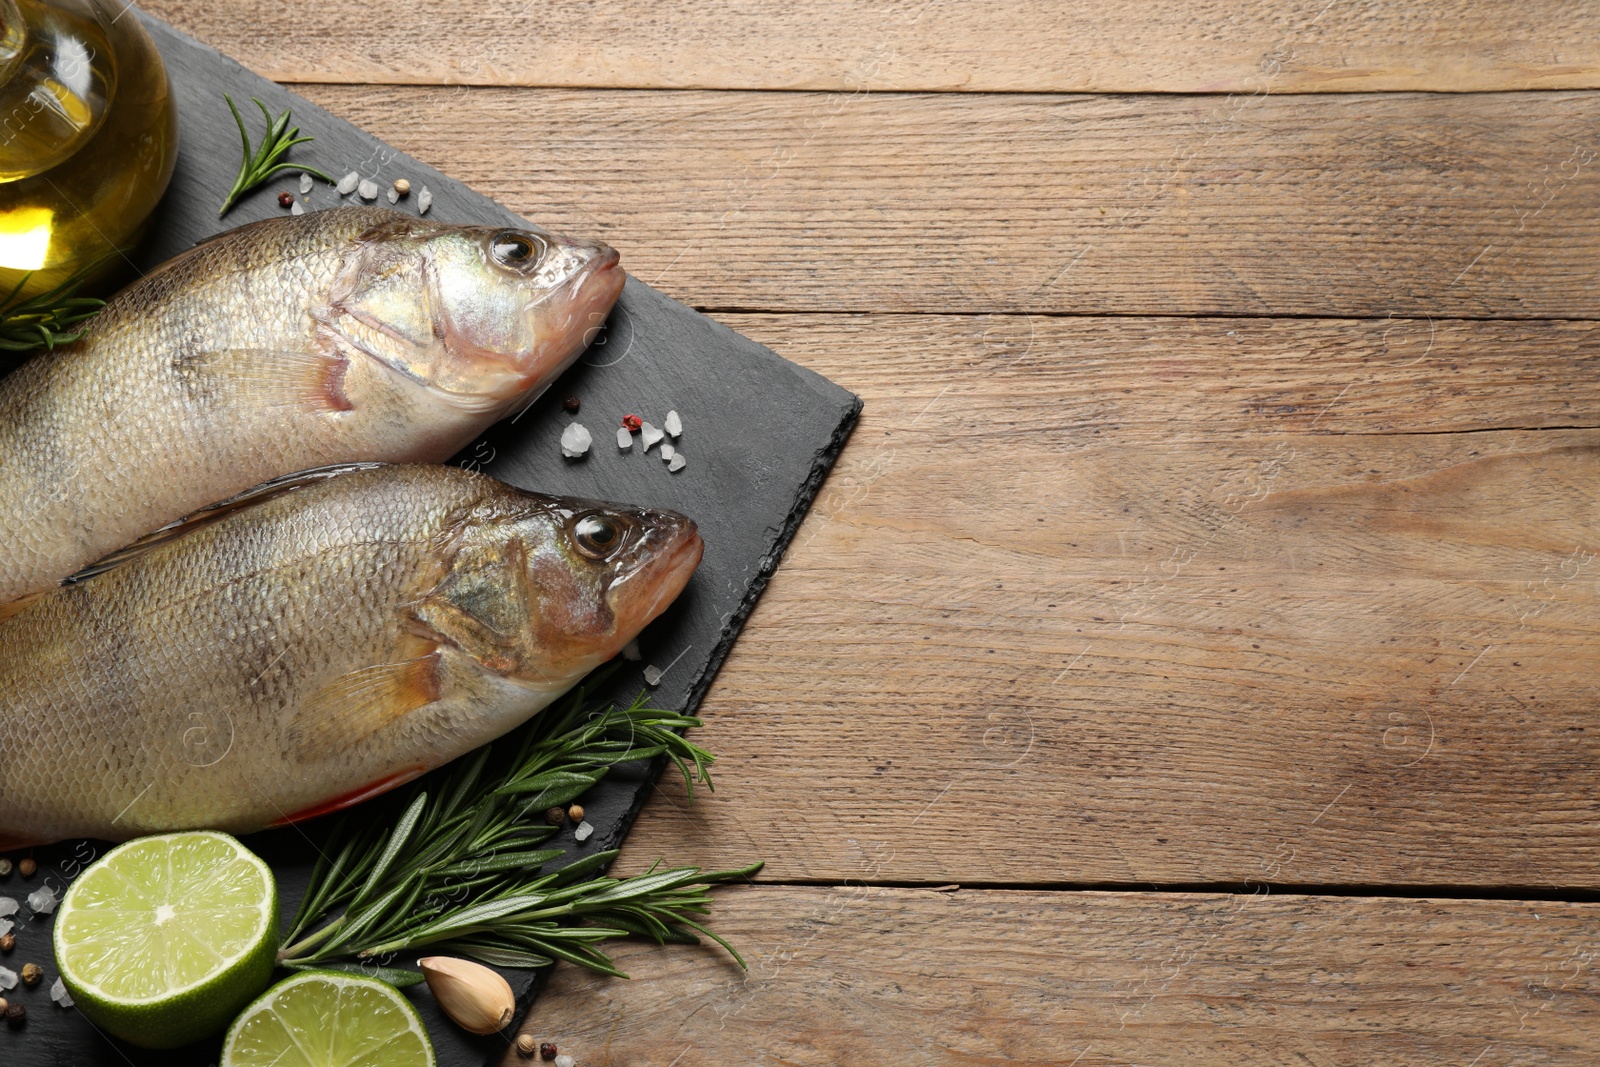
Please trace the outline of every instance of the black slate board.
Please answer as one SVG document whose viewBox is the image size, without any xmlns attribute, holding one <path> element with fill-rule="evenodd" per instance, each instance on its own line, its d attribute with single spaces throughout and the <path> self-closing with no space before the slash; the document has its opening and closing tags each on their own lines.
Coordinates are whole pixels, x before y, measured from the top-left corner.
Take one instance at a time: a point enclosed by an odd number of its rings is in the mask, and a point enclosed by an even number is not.
<svg viewBox="0 0 1600 1067">
<path fill-rule="evenodd" d="M 640 638 L 644 661 L 623 671 L 604 694 L 625 701 L 644 688 L 640 668 L 651 663 L 665 672 L 652 697 L 660 708 L 695 709 L 857 418 L 861 405 L 855 396 L 631 278 L 603 337 L 525 416 L 498 427 L 456 460 L 525 488 L 674 508 L 697 519 L 707 544 L 704 563 L 679 601 Z M 141 12 L 166 60 L 178 103 L 182 141 L 177 171 L 137 261 L 143 269 L 227 228 L 281 213 L 276 194 L 299 189 L 292 175 L 255 192 L 220 222 L 215 216 L 220 194 L 231 185 L 238 162 L 238 135 L 221 97 L 226 90 L 240 103 L 257 96 L 274 113 L 292 107 L 295 122 L 317 141 L 297 156 L 337 176 L 354 169 L 384 185 L 401 176 L 435 194 L 431 216 L 448 221 L 519 222 L 511 212 Z M 47 996 L 55 971 L 49 947 L 50 919 L 29 917 L 26 906 L 18 917 L 16 949 L 0 966 L 45 965 L 47 982 L 5 994 L 27 1006 L 30 1020 L 22 1031 L 0 1030 L 0 1063 L 10 1067 L 98 1067 L 102 1065 L 197 1067 L 216 1063 L 218 1040 L 174 1052 L 145 1053 L 103 1038 L 77 1011 L 58 1009 Z M 618 847 L 660 768 L 640 766 L 612 775 L 582 799 L 594 836 L 578 845 L 568 828 L 553 842 L 579 854 Z M 685 469 L 672 475 L 655 453 L 619 452 L 614 439 L 622 414 L 637 413 L 659 426 L 670 408 L 682 414 Z M 441 1067 L 475 1067 L 500 1060 L 506 1037 L 472 1038 L 441 1018 L 424 988 L 411 990 L 436 1043 Z M 315 853 L 300 829 L 257 835 L 247 842 L 274 864 L 286 917 L 298 903 Z M 39 873 L 0 879 L 0 895 L 18 898 L 45 883 L 59 891 L 106 846 L 96 842 L 71 842 L 38 851 Z M 594 447 L 583 461 L 563 460 L 557 440 L 571 417 L 560 409 L 567 394 L 582 398 L 581 421 L 594 433 Z M 532 1002 L 538 975 L 507 971 L 519 998 L 519 1020 Z M 318 182 L 307 206 L 312 209 L 343 203 L 331 188 Z M 416 211 L 416 193 L 399 208 Z"/>
</svg>

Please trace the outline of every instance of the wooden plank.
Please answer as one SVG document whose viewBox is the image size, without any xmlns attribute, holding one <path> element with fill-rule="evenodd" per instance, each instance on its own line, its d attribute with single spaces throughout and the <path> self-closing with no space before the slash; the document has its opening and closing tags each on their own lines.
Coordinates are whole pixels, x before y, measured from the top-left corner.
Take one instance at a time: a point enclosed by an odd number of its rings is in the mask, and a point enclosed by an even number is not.
<svg viewBox="0 0 1600 1067">
<path fill-rule="evenodd" d="M 557 0 L 442 0 L 424 7 L 383 9 L 353 0 L 264 4 L 250 0 L 149 0 L 145 7 L 276 80 L 660 88 L 1017 91 L 1289 92 L 1408 89 L 1445 91 L 1596 87 L 1600 80 L 1600 14 L 1587 5 L 1548 0 L 1463 0 L 1377 5 L 1308 0 L 1245 4 L 1220 0 L 1043 3 L 1014 0 L 979 5 L 911 0 L 871 3 L 825 0 L 776 5 L 755 0 L 715 3 L 654 0 L 620 6 Z"/>
<path fill-rule="evenodd" d="M 1600 1053 L 1600 982 L 1595 975 L 1595 905 L 1486 901 L 971 891 L 939 892 L 862 887 L 827 889 L 761 887 L 720 895 L 714 925 L 749 955 L 749 975 L 691 948 L 628 944 L 617 955 L 635 981 L 607 980 L 561 964 L 523 1026 L 539 1040 L 554 1041 L 582 1064 L 693 1067 L 738 1063 L 755 1065 L 918 1064 L 959 1067 L 1000 1064 L 1100 1067 L 1176 1063 L 1205 1067 L 1410 1065 L 1416 1067 L 1592 1064 Z"/>
<path fill-rule="evenodd" d="M 713 309 L 1114 313 L 1357 316 L 1596 317 L 1600 310 L 1600 133 L 1589 94 L 1371 94 L 1246 98 L 636 92 L 311 86 L 312 99 L 535 219 L 613 242 L 634 274 L 695 305 Z M 358 162 L 318 158 L 313 145 L 307 157 L 335 168 Z"/>
<path fill-rule="evenodd" d="M 1600 390 L 1593 323 L 1450 323 L 1383 322 L 733 315 L 727 323 L 864 395 L 865 417 L 705 703 L 700 741 L 721 755 L 717 793 L 688 807 L 680 787 L 663 783 L 629 841 L 627 856 L 728 866 L 763 857 L 774 881 L 859 879 L 867 863 L 886 881 L 1003 883 L 1190 883 L 1600 885 L 1600 828 L 1592 785 L 1600 764 L 1593 681 L 1599 667 Z"/>
</svg>

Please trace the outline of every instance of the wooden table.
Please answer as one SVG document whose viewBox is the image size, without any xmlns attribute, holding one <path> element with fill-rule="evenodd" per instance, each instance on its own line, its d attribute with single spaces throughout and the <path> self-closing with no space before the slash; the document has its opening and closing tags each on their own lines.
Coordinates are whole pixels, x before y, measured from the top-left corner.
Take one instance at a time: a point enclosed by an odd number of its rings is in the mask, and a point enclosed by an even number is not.
<svg viewBox="0 0 1600 1067">
<path fill-rule="evenodd" d="M 708 951 L 625 948 L 630 984 L 560 969 L 527 1026 L 592 1065 L 1407 1064 L 1461 1067 L 1595 1063 L 1600 1055 L 1600 644 L 1600 9 L 1555 0 L 957 3 L 436 0 L 432 2 L 149 0 L 155 13 L 536 220 L 617 244 L 631 272 L 865 396 L 865 418 L 705 704 L 700 741 L 721 755 L 714 798 L 663 785 L 634 830 L 623 864 L 769 862 L 757 885 L 724 893 L 714 923 L 751 957 L 748 975 Z"/>
</svg>

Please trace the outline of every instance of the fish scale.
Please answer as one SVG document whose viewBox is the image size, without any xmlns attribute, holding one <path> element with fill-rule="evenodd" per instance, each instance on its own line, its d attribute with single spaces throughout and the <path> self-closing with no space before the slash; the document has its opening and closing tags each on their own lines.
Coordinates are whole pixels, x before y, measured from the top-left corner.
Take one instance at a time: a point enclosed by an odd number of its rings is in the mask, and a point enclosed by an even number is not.
<svg viewBox="0 0 1600 1067">
<path fill-rule="evenodd" d="M 294 479 L 137 546 L 104 570 L 41 596 L 0 624 L 0 847 L 83 836 L 113 839 L 180 829 L 256 830 L 440 765 L 526 720 L 634 637 L 683 587 L 701 554 L 693 523 L 675 513 L 554 498 L 522 492 L 475 473 L 444 467 L 370 465 Z M 624 536 L 604 557 L 583 541 L 583 523 L 611 522 Z"/>
<path fill-rule="evenodd" d="M 575 358 L 614 304 L 625 280 L 612 249 L 543 233 L 423 221 L 388 209 L 348 207 L 258 222 L 220 236 L 163 265 L 113 298 L 74 345 L 32 359 L 0 384 L 0 605 L 37 592 L 166 522 L 274 477 L 328 464 L 358 461 L 442 462 L 553 381 Z M 504 252 L 525 246 L 538 253 L 513 261 Z"/>
</svg>

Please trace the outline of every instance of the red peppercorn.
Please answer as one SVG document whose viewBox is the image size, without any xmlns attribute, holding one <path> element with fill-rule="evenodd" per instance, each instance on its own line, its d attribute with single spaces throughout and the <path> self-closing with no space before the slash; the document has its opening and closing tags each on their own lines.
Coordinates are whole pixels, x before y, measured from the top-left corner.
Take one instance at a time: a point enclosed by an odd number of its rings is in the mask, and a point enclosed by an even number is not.
<svg viewBox="0 0 1600 1067">
<path fill-rule="evenodd" d="M 642 425 L 642 421 L 641 417 L 635 414 L 628 414 L 623 417 L 622 422 L 623 427 L 632 432 L 639 432 Z"/>
<path fill-rule="evenodd" d="M 562 404 L 565 411 L 575 414 L 579 412 L 581 404 L 579 399 L 576 395 L 566 397 Z"/>
<path fill-rule="evenodd" d="M 279 206 L 286 209 L 292 207 L 294 202 L 294 198 L 293 194 L 287 191 L 282 191 L 278 196 L 278 200 Z"/>
<path fill-rule="evenodd" d="M 540 1049 L 541 1058 L 545 1060 L 554 1060 L 558 1053 L 557 1047 L 554 1043 L 546 1042 L 541 1044 Z"/>
</svg>

